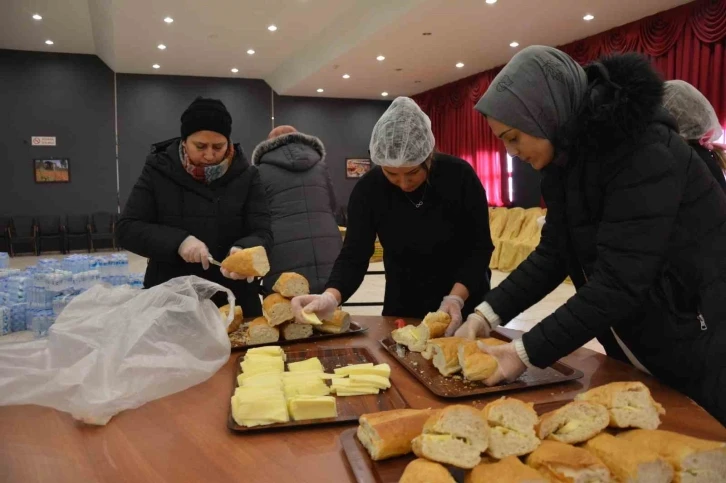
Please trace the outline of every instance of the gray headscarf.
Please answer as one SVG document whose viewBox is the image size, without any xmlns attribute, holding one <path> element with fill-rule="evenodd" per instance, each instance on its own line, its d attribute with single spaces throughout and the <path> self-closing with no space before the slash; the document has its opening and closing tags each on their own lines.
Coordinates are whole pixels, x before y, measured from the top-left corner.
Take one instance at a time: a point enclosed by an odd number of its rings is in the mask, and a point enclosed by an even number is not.
<svg viewBox="0 0 726 483">
<path fill-rule="evenodd" d="M 554 48 L 545 46 L 530 46 L 517 53 L 495 78 L 483 96 L 475 106 L 476 110 L 505 124 L 533 136 L 547 139 L 554 143 L 561 128 L 576 115 L 585 97 L 588 84 L 586 73 L 581 66 L 565 53 Z M 558 157 L 563 153 L 557 153 Z"/>
</svg>

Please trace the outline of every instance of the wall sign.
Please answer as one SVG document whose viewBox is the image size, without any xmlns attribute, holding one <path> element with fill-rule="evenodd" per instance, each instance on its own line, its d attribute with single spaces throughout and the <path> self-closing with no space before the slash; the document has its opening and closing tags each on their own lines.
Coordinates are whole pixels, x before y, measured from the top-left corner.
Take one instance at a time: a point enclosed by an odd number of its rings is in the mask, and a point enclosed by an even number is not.
<svg viewBox="0 0 726 483">
<path fill-rule="evenodd" d="M 56 136 L 31 136 L 31 142 L 32 146 L 56 146 Z"/>
</svg>

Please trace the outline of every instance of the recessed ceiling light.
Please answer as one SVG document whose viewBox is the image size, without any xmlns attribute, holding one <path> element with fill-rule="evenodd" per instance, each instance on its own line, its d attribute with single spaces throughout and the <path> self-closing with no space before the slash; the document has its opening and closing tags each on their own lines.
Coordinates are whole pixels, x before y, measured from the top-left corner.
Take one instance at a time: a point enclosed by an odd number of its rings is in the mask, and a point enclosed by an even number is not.
<svg viewBox="0 0 726 483">
<path fill-rule="evenodd" d="M 519 43 L 515 41 L 514 41 L 510 43 L 510 47 L 515 48 L 519 46 Z"/>
<path fill-rule="evenodd" d="M 375 58 L 379 61 L 381 61 L 385 60 L 385 56 L 381 55 L 380 55 Z"/>
<path fill-rule="evenodd" d="M 160 44 L 156 47 L 160 50 L 165 50 L 167 48 L 166 45 L 162 44 Z"/>
<path fill-rule="evenodd" d="M 460 62 L 455 65 L 458 68 L 463 68 L 465 64 L 461 62 Z"/>
<path fill-rule="evenodd" d="M 587 14 L 582 18 L 586 21 L 590 21 L 594 19 L 595 18 L 594 16 L 590 14 Z"/>
<path fill-rule="evenodd" d="M 166 17 L 165 19 L 164 17 L 164 22 L 167 22 L 165 23 L 170 24 L 174 22 L 174 19 L 170 17 Z"/>
<path fill-rule="evenodd" d="M 349 74 L 345 74 L 341 77 L 344 79 L 349 79 L 351 76 Z"/>
<path fill-rule="evenodd" d="M 268 26 L 268 30 L 272 32 L 276 31 L 277 29 L 277 25 L 276 27 L 273 23 L 273 25 Z"/>
<path fill-rule="evenodd" d="M 384 92 L 386 91 L 382 92 L 381 94 L 383 97 L 387 97 L 388 96 L 388 92 Z"/>
<path fill-rule="evenodd" d="M 319 93 L 323 93 L 324 91 L 324 89 L 320 88 L 318 88 L 317 91 Z"/>
<path fill-rule="evenodd" d="M 415 80 L 414 83 L 418 84 L 422 82 L 421 80 Z"/>
<path fill-rule="evenodd" d="M 396 72 L 400 72 L 404 69 L 400 68 L 396 68 L 395 70 Z"/>
<path fill-rule="evenodd" d="M 151 66 L 155 69 L 159 69 L 160 67 L 160 65 L 158 64 L 154 64 Z"/>
<path fill-rule="evenodd" d="M 38 14 L 35 14 L 31 17 L 35 20 L 42 20 L 43 18 L 42 16 Z"/>
<path fill-rule="evenodd" d="M 421 35 L 426 36 L 430 36 L 433 34 L 430 32 L 425 32 Z"/>
<path fill-rule="evenodd" d="M 255 50 L 251 49 L 250 49 L 246 51 L 248 52 L 247 53 L 250 55 L 251 55 L 255 54 Z"/>
<path fill-rule="evenodd" d="M 236 68 L 232 68 L 231 71 L 233 73 L 237 73 L 240 71 Z"/>
<path fill-rule="evenodd" d="M 492 5 L 490 4 L 494 4 L 498 1 L 496 0 L 486 0 L 486 3 Z"/>
<path fill-rule="evenodd" d="M 54 42 L 51 40 L 47 40 L 44 42 L 48 45 L 54 45 Z"/>
</svg>

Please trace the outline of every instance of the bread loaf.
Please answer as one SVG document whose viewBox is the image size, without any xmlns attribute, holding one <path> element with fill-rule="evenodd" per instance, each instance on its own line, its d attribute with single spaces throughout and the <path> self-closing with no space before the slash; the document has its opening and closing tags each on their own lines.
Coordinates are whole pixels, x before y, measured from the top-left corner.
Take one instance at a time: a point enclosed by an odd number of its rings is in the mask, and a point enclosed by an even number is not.
<svg viewBox="0 0 726 483">
<path fill-rule="evenodd" d="M 261 246 L 240 250 L 224 259 L 221 264 L 224 269 L 244 277 L 261 277 L 266 275 L 270 269 L 269 263 L 265 249 Z"/>
<path fill-rule="evenodd" d="M 435 411 L 430 409 L 398 409 L 362 415 L 359 420 L 359 426 L 357 432 L 357 436 L 360 441 L 367 449 L 372 459 L 376 461 L 411 453 L 411 441 L 422 432 L 424 424 Z"/>
<path fill-rule="evenodd" d="M 311 336 L 313 332 L 312 326 L 308 324 L 299 324 L 292 322 L 288 322 L 290 323 L 285 323 L 282 327 L 282 332 L 284 340 L 295 340 L 307 338 Z"/>
<path fill-rule="evenodd" d="M 253 320 L 248 326 L 247 330 L 246 345 L 252 345 L 270 343 L 278 342 L 280 333 L 278 329 L 270 326 L 265 318 L 260 317 Z"/>
<path fill-rule="evenodd" d="M 290 301 L 279 294 L 273 293 L 264 299 L 263 304 L 263 314 L 270 326 L 276 326 L 286 322 L 294 320 L 294 315 Z"/>
<path fill-rule="evenodd" d="M 287 273 L 282 273 L 273 286 L 272 290 L 287 298 L 292 298 L 298 296 L 307 295 L 310 293 L 309 284 L 306 278 L 294 272 L 285 272 Z"/>
<path fill-rule="evenodd" d="M 595 455 L 607 466 L 617 481 L 633 483 L 670 483 L 674 476 L 674 469 L 666 460 L 650 449 L 622 438 L 618 438 L 606 433 L 602 433 L 583 444 L 583 448 Z"/>
<path fill-rule="evenodd" d="M 240 326 L 243 320 L 243 312 L 241 306 L 235 304 L 234 314 L 234 318 L 227 328 L 227 333 L 229 334 L 237 330 Z M 226 321 L 229 314 L 229 310 L 230 306 L 228 304 L 219 308 L 220 312 L 225 320 Z"/>
<path fill-rule="evenodd" d="M 553 482 L 569 482 L 578 483 L 582 482 L 593 483 L 611 483 L 611 477 L 610 472 L 605 464 L 596 456 L 586 450 L 567 444 L 555 441 L 543 441 L 541 445 L 526 458 L 526 464 L 536 470 L 545 477 L 549 478 Z"/>
<path fill-rule="evenodd" d="M 489 446 L 486 453 L 497 459 L 502 459 L 508 456 L 521 456 L 532 452 L 539 446 L 540 442 L 535 433 L 535 427 L 539 420 L 537 413 L 533 410 L 533 403 L 525 403 L 517 399 L 504 397 L 496 401 L 489 403 L 482 412 L 490 428 Z"/>
<path fill-rule="evenodd" d="M 605 406 L 609 411 L 611 427 L 624 428 L 656 429 L 660 424 L 660 415 L 665 414 L 663 407 L 652 399 L 649 389 L 641 382 L 615 382 L 591 389 L 576 396 L 576 400 L 587 401 Z"/>
<path fill-rule="evenodd" d="M 610 420 L 608 411 L 604 406 L 586 401 L 574 401 L 556 410 L 542 415 L 537 431 L 538 437 L 543 440 L 547 439 L 572 444 L 581 443 L 590 439 L 598 434 L 608 426 Z"/>
</svg>

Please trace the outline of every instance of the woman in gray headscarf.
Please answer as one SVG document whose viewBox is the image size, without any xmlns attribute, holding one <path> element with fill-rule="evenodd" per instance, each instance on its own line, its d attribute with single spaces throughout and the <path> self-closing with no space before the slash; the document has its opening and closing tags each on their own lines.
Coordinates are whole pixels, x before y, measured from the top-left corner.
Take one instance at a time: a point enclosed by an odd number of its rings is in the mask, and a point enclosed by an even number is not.
<svg viewBox="0 0 726 483">
<path fill-rule="evenodd" d="M 726 198 L 702 162 L 693 162 L 696 155 L 678 134 L 675 120 L 662 108 L 663 82 L 644 57 L 634 54 L 617 55 L 582 68 L 564 53 L 553 48 L 536 46 L 521 50 L 500 73 L 476 106 L 510 153 L 543 173 L 541 189 L 548 211 L 539 246 L 499 287 L 491 291 L 455 335 L 470 337 L 486 336 L 492 328 L 506 323 L 543 298 L 570 275 L 578 294 L 511 345 L 480 348 L 498 358 L 499 368 L 486 384 L 515 380 L 529 366 L 546 367 L 597 336 L 609 355 L 630 363 L 689 395 L 726 424 L 726 305 L 722 302 L 726 293 Z"/>
</svg>

